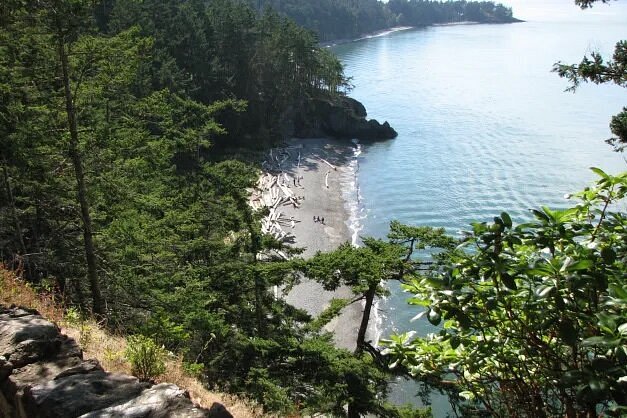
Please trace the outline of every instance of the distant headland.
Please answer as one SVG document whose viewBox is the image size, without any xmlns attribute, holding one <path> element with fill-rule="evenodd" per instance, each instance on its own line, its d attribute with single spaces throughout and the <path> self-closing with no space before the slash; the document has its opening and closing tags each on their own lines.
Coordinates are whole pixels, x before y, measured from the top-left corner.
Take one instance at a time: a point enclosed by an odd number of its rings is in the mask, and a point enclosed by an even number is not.
<svg viewBox="0 0 627 418">
<path fill-rule="evenodd" d="M 271 9 L 294 20 L 299 25 L 314 32 L 322 44 L 339 43 L 372 36 L 402 27 L 422 27 L 434 25 L 467 23 L 488 24 L 514 23 L 522 21 L 513 16 L 512 9 L 501 4 L 489 1 L 472 1 L 438 2 L 422 0 L 390 0 L 386 3 L 376 0 L 359 1 L 331 0 L 312 2 L 305 0 L 257 0 L 256 5 L 260 10 Z"/>
</svg>

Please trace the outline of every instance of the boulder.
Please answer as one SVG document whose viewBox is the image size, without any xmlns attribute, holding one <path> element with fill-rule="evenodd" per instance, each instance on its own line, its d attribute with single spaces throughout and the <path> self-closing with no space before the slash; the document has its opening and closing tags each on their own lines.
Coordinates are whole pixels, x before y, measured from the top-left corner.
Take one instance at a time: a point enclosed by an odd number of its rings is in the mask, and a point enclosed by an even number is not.
<svg viewBox="0 0 627 418">
<path fill-rule="evenodd" d="M 58 327 L 40 316 L 21 308 L 0 309 L 0 355 L 12 363 L 13 367 L 20 367 L 47 357 L 53 356 L 60 351 L 63 341 L 60 336 Z"/>
<path fill-rule="evenodd" d="M 53 380 L 34 386 L 25 388 L 20 408 L 25 412 L 25 416 L 43 418 L 77 417 L 92 411 L 106 408 L 110 406 L 126 402 L 138 396 L 147 385 L 142 383 L 136 377 L 114 373 L 107 373 L 100 370 L 85 374 L 77 374 Z"/>
<path fill-rule="evenodd" d="M 134 399 L 104 409 L 93 411 L 81 416 L 81 418 L 120 418 L 124 417 L 143 418 L 203 418 L 211 416 L 209 411 L 203 410 L 194 406 L 189 398 L 189 394 L 172 384 L 162 383 L 145 390 Z"/>
<path fill-rule="evenodd" d="M 56 359 L 44 362 L 44 361 L 33 363 L 17 369 L 13 369 L 10 375 L 2 384 L 2 391 L 9 397 L 21 397 L 24 389 L 31 386 L 46 380 L 51 380 L 67 369 L 78 365 L 83 361 L 79 358 L 75 357 Z"/>
</svg>

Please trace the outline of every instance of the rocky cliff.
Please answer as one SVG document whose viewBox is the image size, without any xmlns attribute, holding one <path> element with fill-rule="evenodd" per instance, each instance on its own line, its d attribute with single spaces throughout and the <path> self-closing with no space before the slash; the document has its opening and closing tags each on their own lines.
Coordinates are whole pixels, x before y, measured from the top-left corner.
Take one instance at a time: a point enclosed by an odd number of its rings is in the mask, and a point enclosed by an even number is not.
<svg viewBox="0 0 627 418">
<path fill-rule="evenodd" d="M 346 96 L 330 98 L 320 98 L 304 100 L 290 108 L 283 117 L 284 122 L 282 125 L 283 135 L 287 137 L 323 137 L 327 136 L 339 138 L 352 138 L 368 140 L 391 139 L 397 136 L 396 132 L 386 121 L 382 124 L 374 119 L 366 119 L 367 113 L 365 107 L 358 101 Z"/>
<path fill-rule="evenodd" d="M 132 417 L 136 418 L 163 417 L 194 418 L 206 417 L 227 418 L 232 417 L 221 404 L 216 403 L 208 410 L 195 406 L 185 391 L 174 385 L 165 383 L 154 385 L 141 382 L 133 376 L 105 372 L 97 360 L 84 360 L 82 351 L 74 340 L 62 334 L 57 326 L 41 317 L 36 311 L 17 307 L 7 308 L 0 306 L 0 417 L 15 418 Z"/>
</svg>

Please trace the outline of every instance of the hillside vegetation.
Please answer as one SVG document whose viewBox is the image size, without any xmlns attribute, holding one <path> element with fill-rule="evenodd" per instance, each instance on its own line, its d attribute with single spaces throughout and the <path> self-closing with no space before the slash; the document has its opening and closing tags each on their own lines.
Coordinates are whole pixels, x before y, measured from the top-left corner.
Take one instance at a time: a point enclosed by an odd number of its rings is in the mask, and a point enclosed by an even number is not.
<svg viewBox="0 0 627 418">
<path fill-rule="evenodd" d="M 490 1 L 469 1 L 393 0 L 386 2 L 375 0 L 327 0 L 317 1 L 295 0 L 248 0 L 257 7 L 271 9 L 291 18 L 298 24 L 315 32 L 321 41 L 326 42 L 341 39 L 353 39 L 374 32 L 397 26 L 423 26 L 461 22 L 494 23 L 510 23 L 519 21 L 513 17 L 512 9 Z"/>
<path fill-rule="evenodd" d="M 190 370 L 196 370 L 205 382 L 233 393 L 244 393 L 263 404 L 265 409 L 283 414 L 342 413 L 349 402 L 357 413 L 389 411 L 384 398 L 388 377 L 367 358 L 334 347 L 330 334 L 322 332 L 323 320 L 310 327 L 311 317 L 274 296 L 274 285 L 287 290 L 300 276 L 292 263 L 266 251 L 284 246 L 260 232 L 259 222 L 264 213 L 253 213 L 248 204 L 248 188 L 254 185 L 259 171 L 248 162 L 230 159 L 234 149 L 254 159 L 255 151 L 280 137 L 276 130 L 282 115 L 296 100 L 333 100 L 348 87 L 339 61 L 326 50 L 319 48 L 315 37 L 289 20 L 270 12 L 258 14 L 244 3 L 226 0 L 157 1 L 7 0 L 0 7 L 0 256 L 8 268 L 17 271 L 27 281 L 83 315 L 92 314 L 108 328 L 124 334 L 142 334 L 182 357 Z M 283 253 L 298 254 L 298 250 L 283 248 Z"/>
</svg>

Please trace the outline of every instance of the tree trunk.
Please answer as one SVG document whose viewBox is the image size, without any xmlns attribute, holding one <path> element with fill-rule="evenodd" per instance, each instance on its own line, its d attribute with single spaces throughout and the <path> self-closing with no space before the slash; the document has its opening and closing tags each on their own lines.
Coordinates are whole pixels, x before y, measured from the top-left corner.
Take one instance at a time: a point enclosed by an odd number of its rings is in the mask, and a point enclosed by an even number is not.
<svg viewBox="0 0 627 418">
<path fill-rule="evenodd" d="M 11 185 L 10 180 L 6 166 L 6 160 L 2 168 L 4 181 L 12 215 L 15 229 L 16 237 L 20 246 L 20 251 L 22 251 L 22 255 L 25 255 L 27 252 L 25 244 L 22 233 L 22 229 L 17 212 L 17 211 Z"/>
<path fill-rule="evenodd" d="M 367 331 L 368 326 L 373 303 L 376 291 L 378 284 L 371 284 L 365 294 L 366 300 L 361 322 L 357 337 L 356 346 L 354 354 L 359 355 L 363 352 L 363 348 L 365 340 L 365 336 Z"/>
<path fill-rule="evenodd" d="M 349 403 L 347 411 L 347 418 L 359 418 L 360 416 L 359 412 L 356 409 L 354 404 L 350 403 Z"/>
<path fill-rule="evenodd" d="M 87 272 L 93 303 L 93 313 L 97 315 L 105 315 L 104 304 L 98 280 L 97 266 L 90 211 L 87 195 L 87 190 L 81 157 L 79 150 L 79 144 L 76 117 L 71 89 L 70 86 L 68 62 L 63 35 L 59 33 L 59 41 L 58 50 L 61 63 L 62 73 L 62 78 L 64 87 L 66 110 L 70 134 L 69 154 L 73 164 L 77 185 L 77 195 L 81 210 L 85 253 L 87 265 Z"/>
<path fill-rule="evenodd" d="M 365 294 L 365 305 L 360 326 L 357 337 L 356 346 L 354 354 L 357 358 L 363 353 L 365 342 L 365 338 L 368 327 L 369 321 L 374 299 L 378 285 L 378 283 L 370 285 Z M 347 410 L 347 418 L 359 418 L 360 416 L 357 406 L 354 402 L 349 402 Z"/>
</svg>

